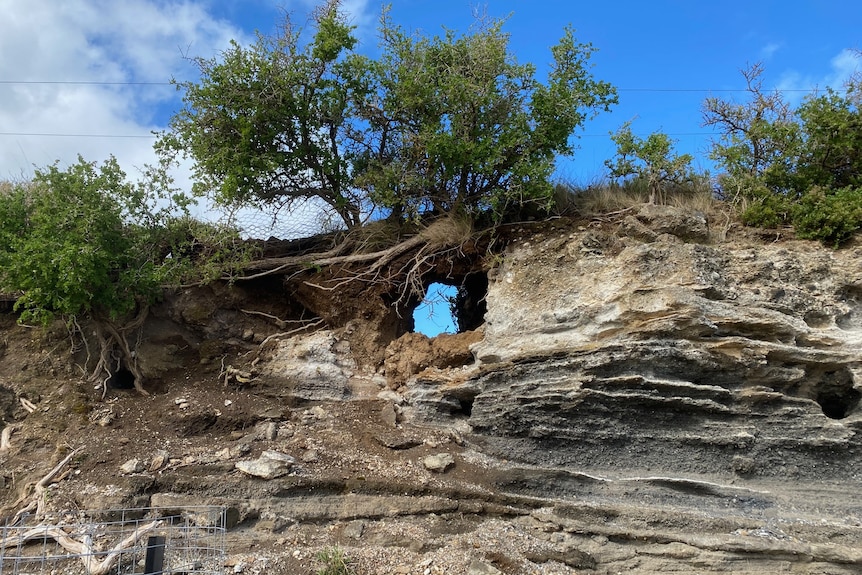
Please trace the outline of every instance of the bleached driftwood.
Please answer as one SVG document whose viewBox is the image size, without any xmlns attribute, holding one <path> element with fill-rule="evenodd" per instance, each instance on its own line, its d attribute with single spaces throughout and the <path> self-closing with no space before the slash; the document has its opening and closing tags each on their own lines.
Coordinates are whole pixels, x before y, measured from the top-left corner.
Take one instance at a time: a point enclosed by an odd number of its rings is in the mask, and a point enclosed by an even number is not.
<svg viewBox="0 0 862 575">
<path fill-rule="evenodd" d="M 84 448 L 80 447 L 70 452 L 67 456 L 42 478 L 34 484 L 33 491 L 31 495 L 23 497 L 16 502 L 16 505 L 26 501 L 27 505 L 16 512 L 9 525 L 15 525 L 24 514 L 35 511 L 38 516 L 44 513 L 45 500 L 44 495 L 47 488 L 54 480 L 66 464 Z"/>
<path fill-rule="evenodd" d="M 0 547 L 6 548 L 17 547 L 29 541 L 37 540 L 52 539 L 69 552 L 79 557 L 83 563 L 89 575 L 108 575 L 117 561 L 122 551 L 133 546 L 142 538 L 154 530 L 162 523 L 158 519 L 137 528 L 134 532 L 119 542 L 107 553 L 97 552 L 89 541 L 80 541 L 64 530 L 55 526 L 39 526 L 29 529 L 20 535 L 0 541 Z M 103 556 L 102 561 L 97 558 Z"/>
</svg>

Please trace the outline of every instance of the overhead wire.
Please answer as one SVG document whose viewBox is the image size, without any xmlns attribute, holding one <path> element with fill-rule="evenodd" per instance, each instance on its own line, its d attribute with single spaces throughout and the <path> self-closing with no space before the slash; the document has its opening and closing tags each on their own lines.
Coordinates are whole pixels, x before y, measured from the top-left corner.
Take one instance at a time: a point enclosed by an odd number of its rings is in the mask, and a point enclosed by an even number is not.
<svg viewBox="0 0 862 575">
<path fill-rule="evenodd" d="M 113 81 L 59 80 L 0 80 L 0 85 L 80 85 L 103 86 L 168 86 L 175 84 L 172 82 L 147 82 Z M 131 139 L 156 138 L 154 134 L 101 134 L 30 132 L 10 132 L 0 131 L 0 136 L 19 137 L 74 137 L 78 138 Z M 746 89 L 683 88 L 617 88 L 617 92 L 664 93 L 743 93 L 750 91 Z M 817 92 L 818 88 L 806 89 L 776 89 L 766 90 L 793 93 L 812 93 Z M 694 133 L 668 133 L 667 136 L 708 136 L 714 134 L 709 132 L 698 132 Z M 596 137 L 607 137 L 607 134 L 579 134 L 579 137 L 591 138 Z"/>
</svg>

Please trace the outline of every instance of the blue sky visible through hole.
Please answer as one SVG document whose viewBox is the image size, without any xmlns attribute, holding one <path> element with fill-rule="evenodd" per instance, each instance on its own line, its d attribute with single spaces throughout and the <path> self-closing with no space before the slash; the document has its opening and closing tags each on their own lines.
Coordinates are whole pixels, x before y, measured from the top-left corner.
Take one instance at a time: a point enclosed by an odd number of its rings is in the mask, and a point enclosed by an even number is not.
<svg viewBox="0 0 862 575">
<path fill-rule="evenodd" d="M 413 312 L 415 331 L 422 333 L 429 337 L 433 337 L 442 333 L 456 333 L 457 329 L 450 309 L 449 298 L 454 297 L 458 290 L 453 286 L 437 283 L 431 283 L 426 291 L 426 295 L 421 304 Z"/>
</svg>

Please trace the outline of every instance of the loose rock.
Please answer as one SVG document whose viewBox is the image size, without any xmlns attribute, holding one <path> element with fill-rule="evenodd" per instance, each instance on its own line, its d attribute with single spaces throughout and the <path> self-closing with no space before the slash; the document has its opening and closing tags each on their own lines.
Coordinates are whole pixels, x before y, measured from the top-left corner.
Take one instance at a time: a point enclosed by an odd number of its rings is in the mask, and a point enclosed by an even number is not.
<svg viewBox="0 0 862 575">
<path fill-rule="evenodd" d="M 454 457 L 448 453 L 442 453 L 440 454 L 430 455 L 424 458 L 422 462 L 425 468 L 433 472 L 442 473 L 454 464 Z"/>
<path fill-rule="evenodd" d="M 289 455 L 274 451 L 267 450 L 263 452 L 259 458 L 255 460 L 246 460 L 238 461 L 235 465 L 236 468 L 246 474 L 268 480 L 283 476 L 289 473 L 296 460 Z"/>
</svg>

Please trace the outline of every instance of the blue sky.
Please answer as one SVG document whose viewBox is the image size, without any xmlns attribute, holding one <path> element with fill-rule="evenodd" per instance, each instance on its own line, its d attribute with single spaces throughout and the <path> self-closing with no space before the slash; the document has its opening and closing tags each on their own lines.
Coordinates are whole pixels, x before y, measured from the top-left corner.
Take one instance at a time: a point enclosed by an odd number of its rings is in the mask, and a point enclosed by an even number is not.
<svg viewBox="0 0 862 575">
<path fill-rule="evenodd" d="M 679 140 L 678 149 L 704 159 L 710 132 L 701 127 L 700 103 L 709 94 L 741 98 L 743 84 L 739 69 L 759 60 L 765 64 L 764 86 L 785 89 L 788 97 L 800 99 L 806 90 L 831 85 L 836 88 L 861 63 L 848 49 L 862 47 L 862 3 L 854 0 L 824 1 L 727 1 L 720 3 L 660 0 L 603 2 L 571 0 L 520 1 L 510 0 L 394 0 L 392 18 L 406 28 L 434 35 L 446 27 L 461 31 L 468 30 L 477 6 L 493 17 L 507 17 L 512 49 L 520 60 L 536 63 L 542 72 L 550 59 L 549 50 L 570 23 L 580 41 L 595 45 L 594 75 L 619 88 L 620 105 L 583 126 L 577 156 L 560 162 L 559 176 L 585 182 L 602 177 L 604 161 L 614 153 L 608 134 L 630 119 L 635 132 L 642 135 L 661 130 Z M 149 131 L 161 129 L 179 105 L 178 93 L 159 82 L 192 77 L 194 72 L 183 55 L 215 56 L 232 38 L 249 43 L 255 31 L 274 34 L 286 10 L 301 22 L 314 2 L 307 0 L 125 0 L 70 0 L 59 4 L 52 0 L 0 0 L 0 135 L 0 178 L 26 177 L 35 165 L 74 161 L 78 152 L 95 161 L 115 153 L 123 164 L 140 165 L 151 158 Z M 369 0 L 345 1 L 365 51 L 376 51 L 375 25 L 382 4 Z M 156 85 L 79 85 L 38 83 L 59 81 L 122 82 L 152 82 Z"/>
<path fill-rule="evenodd" d="M 584 184 L 603 177 L 605 160 L 614 154 L 608 134 L 629 120 L 639 136 L 662 130 L 678 140 L 677 150 L 694 154 L 701 167 L 708 168 L 709 130 L 701 127 L 701 102 L 709 95 L 743 99 L 740 69 L 760 60 L 765 65 L 764 87 L 784 89 L 787 98 L 798 102 L 808 90 L 830 86 L 838 88 L 862 63 L 849 49 L 862 47 L 862 3 L 857 0 L 760 0 L 712 2 L 659 0 L 610 2 L 571 0 L 393 0 L 392 19 L 408 29 L 436 35 L 446 27 L 460 31 L 468 30 L 477 6 L 492 17 L 510 17 L 505 28 L 511 35 L 511 48 L 521 62 L 534 62 L 543 74 L 550 59 L 549 49 L 571 23 L 579 41 L 591 43 L 598 50 L 593 59 L 595 77 L 617 86 L 621 104 L 584 126 L 575 158 L 560 160 L 558 176 Z M 315 3 L 309 0 L 69 0 L 0 0 L 0 179 L 25 179 L 36 166 L 73 163 L 79 153 L 89 160 L 102 160 L 113 153 L 132 176 L 136 167 L 153 161 L 151 132 L 162 129 L 179 105 L 178 93 L 164 82 L 193 77 L 194 70 L 183 56 L 214 56 L 233 39 L 250 43 L 256 30 L 272 35 L 287 10 L 300 22 Z M 363 50 L 376 51 L 375 25 L 382 3 L 369 0 L 345 0 L 344 5 L 356 26 Z"/>
</svg>

